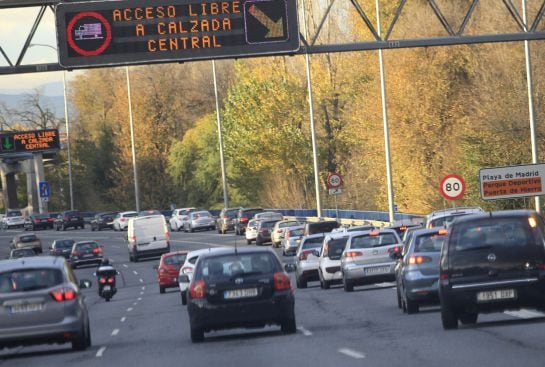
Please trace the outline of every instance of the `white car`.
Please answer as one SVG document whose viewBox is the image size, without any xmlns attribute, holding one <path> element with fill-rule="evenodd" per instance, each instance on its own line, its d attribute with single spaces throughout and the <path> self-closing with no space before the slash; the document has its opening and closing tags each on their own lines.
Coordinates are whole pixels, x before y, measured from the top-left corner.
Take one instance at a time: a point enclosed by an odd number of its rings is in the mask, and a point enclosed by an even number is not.
<svg viewBox="0 0 545 367">
<path fill-rule="evenodd" d="M 182 208 L 176 209 L 173 211 L 171 216 L 169 220 L 169 223 L 171 231 L 179 231 L 183 230 L 184 226 L 184 224 L 187 220 L 188 218 L 188 214 L 192 211 L 196 210 L 196 209 L 192 207 L 187 207 L 189 208 Z"/>
<path fill-rule="evenodd" d="M 261 220 L 255 219 L 251 219 L 248 223 L 248 224 L 245 231 L 245 235 L 247 242 L 248 246 L 249 245 L 256 240 L 258 232 L 258 222 Z"/>
<path fill-rule="evenodd" d="M 23 228 L 25 223 L 25 218 L 20 210 L 8 210 L 6 214 L 2 220 L 2 224 L 5 229 L 16 228 L 20 227 Z"/>
<path fill-rule="evenodd" d="M 191 251 L 187 255 L 184 263 L 180 269 L 178 277 L 179 284 L 179 288 L 181 293 L 182 304 L 185 305 L 187 304 L 187 290 L 192 279 L 193 271 L 199 256 L 204 253 L 206 253 L 215 250 L 215 248 L 210 248 L 206 249 Z M 184 274 L 188 277 L 185 279 L 181 278 Z"/>
<path fill-rule="evenodd" d="M 298 221 L 294 220 L 282 220 L 277 222 L 273 228 L 271 235 L 271 238 L 273 247 L 279 247 L 282 241 L 284 233 L 284 228 L 293 226 L 297 226 L 301 224 Z"/>
<path fill-rule="evenodd" d="M 319 281 L 318 271 L 320 251 L 324 240 L 324 234 L 320 233 L 303 237 L 296 254 L 296 280 L 297 288 L 306 288 L 309 281 Z"/>
<path fill-rule="evenodd" d="M 456 217 L 466 215 L 480 213 L 484 212 L 484 210 L 477 206 L 472 207 L 459 207 L 440 210 L 435 211 L 429 214 L 426 219 L 426 228 L 431 228 L 441 226 L 447 227 Z"/>
<path fill-rule="evenodd" d="M 332 283 L 341 283 L 343 279 L 341 269 L 341 259 L 348 239 L 350 235 L 348 233 L 340 232 L 326 234 L 320 252 L 318 272 L 321 289 L 329 289 Z M 350 234 L 357 233 L 358 232 L 353 232 Z"/>
<path fill-rule="evenodd" d="M 138 216 L 138 212 L 134 211 L 124 211 L 126 212 L 121 212 L 117 214 L 113 221 L 113 227 L 114 231 L 122 231 L 127 229 L 128 227 L 128 222 L 130 218 Z"/>
<path fill-rule="evenodd" d="M 281 244 L 283 256 L 291 255 L 295 255 L 296 253 L 304 233 L 304 227 L 299 225 L 296 226 L 284 228 L 284 235 Z"/>
</svg>

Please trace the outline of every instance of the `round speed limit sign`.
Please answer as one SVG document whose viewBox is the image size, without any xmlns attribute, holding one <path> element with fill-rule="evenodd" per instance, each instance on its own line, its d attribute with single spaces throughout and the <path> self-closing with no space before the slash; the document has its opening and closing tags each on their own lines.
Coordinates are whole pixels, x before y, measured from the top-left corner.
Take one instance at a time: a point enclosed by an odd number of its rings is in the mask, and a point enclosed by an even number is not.
<svg viewBox="0 0 545 367">
<path fill-rule="evenodd" d="M 333 189 L 342 188 L 343 184 L 343 179 L 341 175 L 337 173 L 329 173 L 326 180 L 328 188 Z"/>
<path fill-rule="evenodd" d="M 454 174 L 449 174 L 442 179 L 440 183 L 440 193 L 445 199 L 450 200 L 456 200 L 462 198 L 465 192 L 466 188 L 465 182 L 461 176 Z"/>
</svg>

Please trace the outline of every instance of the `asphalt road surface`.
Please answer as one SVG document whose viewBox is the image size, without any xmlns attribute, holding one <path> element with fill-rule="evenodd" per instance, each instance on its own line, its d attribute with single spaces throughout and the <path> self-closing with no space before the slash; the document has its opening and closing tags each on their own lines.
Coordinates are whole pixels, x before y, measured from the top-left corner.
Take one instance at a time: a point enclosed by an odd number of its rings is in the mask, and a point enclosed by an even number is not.
<svg viewBox="0 0 545 367">
<path fill-rule="evenodd" d="M 98 297 L 96 282 L 92 275 L 95 266 L 75 269 L 78 279 L 93 279 L 93 288 L 84 290 L 91 319 L 92 347 L 82 352 L 73 352 L 69 344 L 22 347 L 0 350 L 0 366 L 121 366 L 235 366 L 240 367 L 271 366 L 465 366 L 542 366 L 545 358 L 545 315 L 531 310 L 514 311 L 501 314 L 480 315 L 478 324 L 446 332 L 442 329 L 438 307 L 425 308 L 417 315 L 405 315 L 397 307 L 394 283 L 385 283 L 364 287 L 357 287 L 353 293 L 347 293 L 338 285 L 329 290 L 320 290 L 318 283 L 310 283 L 308 289 L 296 290 L 296 317 L 298 333 L 290 335 L 281 334 L 279 327 L 268 327 L 264 329 L 238 329 L 205 334 L 205 343 L 191 344 L 187 312 L 182 304 L 178 288 L 167 289 L 166 294 L 160 294 L 154 267 L 158 262 L 157 258 L 135 263 L 129 263 L 123 232 L 103 231 L 94 233 L 87 229 L 58 232 L 49 230 L 36 232 L 43 242 L 45 250 L 54 238 L 71 238 L 75 240 L 93 239 L 104 245 L 105 255 L 111 259 L 122 275 L 118 279 L 118 292 L 108 304 Z M 171 233 L 172 249 L 197 249 L 212 246 L 246 246 L 244 237 L 235 235 L 231 232 L 223 236 L 214 231 L 192 233 Z M 0 259 L 8 255 L 8 241 L 18 230 L 0 232 Z M 284 262 L 293 262 L 293 257 L 283 257 Z"/>
</svg>

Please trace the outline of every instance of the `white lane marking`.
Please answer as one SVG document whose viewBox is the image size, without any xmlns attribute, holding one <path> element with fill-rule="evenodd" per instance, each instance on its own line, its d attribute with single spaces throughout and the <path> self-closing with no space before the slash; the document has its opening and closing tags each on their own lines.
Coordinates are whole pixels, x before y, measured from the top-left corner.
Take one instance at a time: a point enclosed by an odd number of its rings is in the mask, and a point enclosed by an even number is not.
<svg viewBox="0 0 545 367">
<path fill-rule="evenodd" d="M 134 270 L 133 269 L 133 273 L 136 275 L 138 275 L 138 272 Z"/>
<path fill-rule="evenodd" d="M 119 332 L 121 330 L 117 329 L 114 329 L 111 334 L 112 336 L 116 336 Z"/>
<path fill-rule="evenodd" d="M 144 294 L 143 290 L 141 293 L 140 291 L 140 295 L 143 295 Z"/>
<path fill-rule="evenodd" d="M 113 245 L 114 248 L 120 248 L 120 246 L 118 245 Z"/>
<path fill-rule="evenodd" d="M 302 332 L 304 336 L 311 336 L 314 334 L 305 328 L 300 326 L 301 327 L 297 327 L 297 329 Z"/>
<path fill-rule="evenodd" d="M 145 290 L 146 287 L 144 286 L 142 286 L 142 290 Z"/>
<path fill-rule="evenodd" d="M 103 355 L 103 354 L 107 348 L 107 347 L 104 346 L 102 347 L 97 351 L 96 356 L 98 358 L 102 357 Z"/>
<path fill-rule="evenodd" d="M 128 265 L 124 264 L 123 263 L 123 267 L 128 268 Z"/>
<path fill-rule="evenodd" d="M 379 283 L 373 284 L 377 287 L 395 287 L 396 285 L 396 283 L 394 282 L 382 282 L 384 283 Z"/>
<path fill-rule="evenodd" d="M 122 317 L 120 321 L 121 323 L 122 321 L 122 323 L 126 321 L 126 317 Z"/>
<path fill-rule="evenodd" d="M 137 302 L 135 302 L 134 301 L 133 306 L 135 306 L 139 303 Z"/>
<path fill-rule="evenodd" d="M 131 312 L 133 309 L 134 308 L 130 307 L 127 309 L 127 312 Z"/>
<path fill-rule="evenodd" d="M 358 352 L 348 348 L 341 348 L 337 350 L 339 351 L 338 352 L 347 356 L 351 357 L 355 359 L 363 359 L 365 358 L 365 354 Z"/>
<path fill-rule="evenodd" d="M 539 317 L 544 317 L 545 315 L 545 314 L 540 312 L 527 310 L 526 309 L 522 309 L 518 311 L 505 311 L 504 313 L 511 316 L 520 318 L 525 319 L 529 319 Z"/>
<path fill-rule="evenodd" d="M 204 242 L 193 241 L 179 240 L 170 240 L 170 242 L 176 242 L 183 243 L 196 244 L 214 247 L 229 247 L 229 245 L 223 245 L 215 244 Z M 241 239 L 240 243 L 242 244 L 243 241 Z M 245 241 L 244 242 L 245 244 Z"/>
<path fill-rule="evenodd" d="M 140 301 L 142 300 L 142 297 L 138 297 L 137 300 Z"/>
<path fill-rule="evenodd" d="M 141 278 L 140 277 L 139 282 L 143 283 L 145 281 Z"/>
</svg>

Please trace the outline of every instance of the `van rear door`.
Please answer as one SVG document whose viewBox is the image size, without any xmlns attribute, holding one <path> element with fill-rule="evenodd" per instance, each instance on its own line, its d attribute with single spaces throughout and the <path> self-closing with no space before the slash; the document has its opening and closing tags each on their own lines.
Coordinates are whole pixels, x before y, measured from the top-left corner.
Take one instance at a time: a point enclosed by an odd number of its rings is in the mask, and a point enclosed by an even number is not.
<svg viewBox="0 0 545 367">
<path fill-rule="evenodd" d="M 168 230 L 165 223 L 164 215 L 153 215 L 151 216 L 147 216 L 134 219 L 134 235 L 136 238 L 136 244 L 139 250 L 144 250 L 142 251 L 165 248 L 168 247 Z"/>
</svg>

